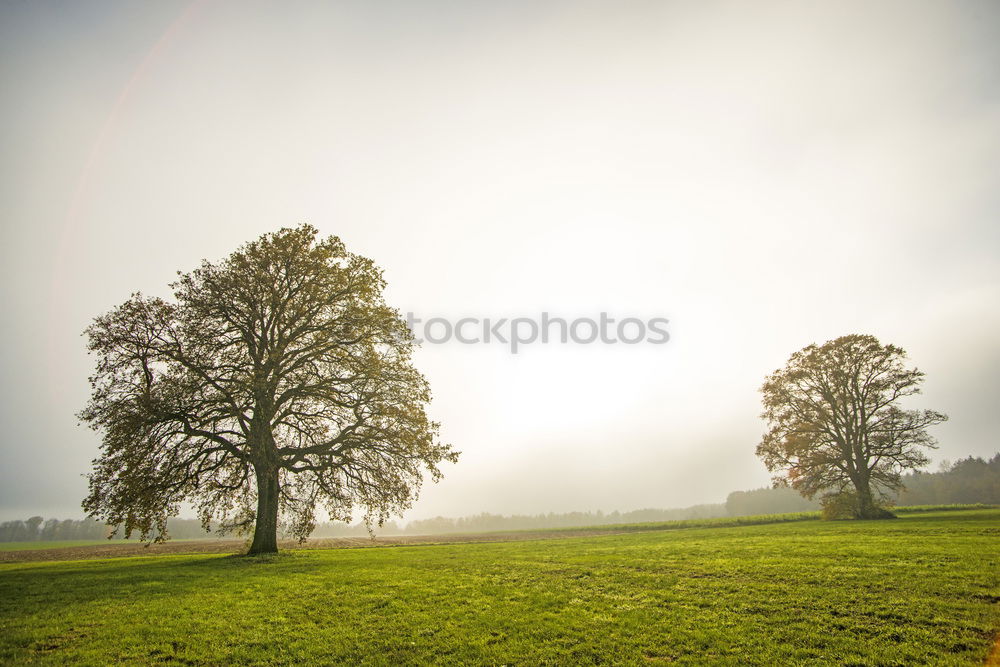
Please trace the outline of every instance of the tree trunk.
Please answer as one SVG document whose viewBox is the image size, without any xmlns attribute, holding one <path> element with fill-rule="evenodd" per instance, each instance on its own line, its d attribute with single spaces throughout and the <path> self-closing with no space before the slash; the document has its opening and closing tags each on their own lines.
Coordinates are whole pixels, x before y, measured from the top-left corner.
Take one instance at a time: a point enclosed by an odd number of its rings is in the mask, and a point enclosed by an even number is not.
<svg viewBox="0 0 1000 667">
<path fill-rule="evenodd" d="M 277 522 L 279 491 L 278 472 L 277 468 L 265 465 L 257 465 L 255 469 L 258 491 L 258 499 L 254 537 L 248 553 L 252 555 L 277 553 Z"/>
<path fill-rule="evenodd" d="M 874 500 L 869 481 L 867 477 L 859 477 L 853 480 L 857 494 L 858 506 L 858 518 L 863 519 L 882 519 L 895 517 L 892 513 L 884 509 L 877 506 Z"/>
<path fill-rule="evenodd" d="M 858 501 L 858 514 L 859 518 L 866 519 L 875 517 L 875 504 L 871 493 L 870 486 L 865 482 L 856 485 Z"/>
</svg>

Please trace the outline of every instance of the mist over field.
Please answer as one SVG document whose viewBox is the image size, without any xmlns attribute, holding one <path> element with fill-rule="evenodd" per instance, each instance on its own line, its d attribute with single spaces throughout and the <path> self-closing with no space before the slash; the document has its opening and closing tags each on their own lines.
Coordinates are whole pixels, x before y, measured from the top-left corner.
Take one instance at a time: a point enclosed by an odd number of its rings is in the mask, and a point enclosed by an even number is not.
<svg viewBox="0 0 1000 667">
<path fill-rule="evenodd" d="M 833 1 L 351 0 L 13 1 L 0 3 L 0 664 L 48 665 L 514 665 L 1000 665 L 1000 413 L 997 409 L 1000 343 L 1000 4 L 992 0 Z"/>
<path fill-rule="evenodd" d="M 308 222 L 385 269 L 389 305 L 427 319 L 553 317 L 669 319 L 667 344 L 529 343 L 514 354 L 504 344 L 425 343 L 413 360 L 433 387 L 431 414 L 461 456 L 402 518 L 667 508 L 724 502 L 730 491 L 766 486 L 770 476 L 753 452 L 762 435 L 758 387 L 794 350 L 850 333 L 870 333 L 904 348 L 927 376 L 923 393 L 907 405 L 946 412 L 931 463 L 996 453 L 996 378 L 1000 370 L 1000 234 L 996 174 L 1000 172 L 1000 10 L 992 2 L 774 3 L 299 3 L 293 4 L 194 2 L 59 4 L 33 1 L 0 6 L 2 285 L 0 518 L 77 517 L 100 436 L 77 424 L 93 369 L 80 334 L 93 318 L 138 292 L 167 297 L 170 280 L 264 233 Z"/>
</svg>

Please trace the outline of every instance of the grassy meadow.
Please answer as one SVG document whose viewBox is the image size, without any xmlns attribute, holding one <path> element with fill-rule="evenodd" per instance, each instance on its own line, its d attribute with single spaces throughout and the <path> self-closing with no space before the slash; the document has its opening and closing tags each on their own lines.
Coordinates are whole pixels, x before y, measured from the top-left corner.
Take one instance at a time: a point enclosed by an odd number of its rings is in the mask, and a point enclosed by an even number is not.
<svg viewBox="0 0 1000 667">
<path fill-rule="evenodd" d="M 737 664 L 976 665 L 985 661 L 1000 627 L 1000 509 L 906 512 L 898 521 L 828 522 L 807 519 L 752 525 L 727 524 L 526 541 L 297 551 L 258 559 L 215 555 L 185 555 L 76 561 L 0 563 L 0 662 L 7 664 L 105 664 L 117 661 L 144 664 L 409 664 L 418 663 L 513 664 Z"/>
</svg>

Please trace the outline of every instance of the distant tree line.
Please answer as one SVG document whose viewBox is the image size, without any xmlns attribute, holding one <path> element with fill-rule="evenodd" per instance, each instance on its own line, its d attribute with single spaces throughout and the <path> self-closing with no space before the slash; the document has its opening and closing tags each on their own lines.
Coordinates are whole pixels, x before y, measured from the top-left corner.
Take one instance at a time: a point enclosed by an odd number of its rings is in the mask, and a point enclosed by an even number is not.
<svg viewBox="0 0 1000 667">
<path fill-rule="evenodd" d="M 503 515 L 484 513 L 468 517 L 453 518 L 441 517 L 412 521 L 403 525 L 393 521 L 386 522 L 375 532 L 380 535 L 433 534 L 464 532 L 487 532 L 580 527 L 608 524 L 620 524 L 721 517 L 726 515 L 726 507 L 721 504 L 708 504 L 679 509 L 642 509 L 633 511 L 552 513 L 533 515 Z M 17 520 L 0 523 L 0 541 L 97 540 L 108 537 L 111 529 L 97 520 L 45 520 L 38 515 L 25 521 Z M 194 539 L 221 536 L 216 532 L 207 533 L 197 519 L 170 519 L 167 527 L 169 536 L 174 539 Z M 313 533 L 314 537 L 369 536 L 365 523 L 324 522 L 318 525 Z M 288 529 L 278 531 L 284 539 L 294 537 Z"/>
<path fill-rule="evenodd" d="M 87 519 L 81 520 L 68 519 L 62 520 L 52 518 L 47 520 L 40 516 L 34 516 L 24 520 L 17 520 L 0 523 L 0 542 L 51 540 L 97 540 L 106 537 L 110 531 L 102 522 Z"/>
<path fill-rule="evenodd" d="M 606 524 L 620 524 L 809 511 L 820 509 L 819 500 L 808 500 L 789 487 L 780 487 L 731 492 L 724 504 L 707 504 L 678 509 L 643 509 L 625 512 L 580 512 L 506 516 L 486 513 L 460 518 L 439 517 L 412 521 L 404 525 L 389 521 L 376 531 L 379 535 L 434 534 L 465 532 L 485 532 L 582 527 Z M 940 472 L 913 472 L 902 477 L 906 488 L 895 498 L 897 505 L 924 505 L 978 503 L 1000 504 L 1000 452 L 988 460 L 978 457 L 969 457 L 943 466 Z M 97 540 L 107 537 L 111 530 L 98 520 L 50 519 L 34 516 L 27 519 L 0 523 L 0 542 L 48 540 Z M 168 534 L 175 539 L 193 539 L 220 536 L 217 532 L 206 533 L 199 520 L 174 518 L 168 521 Z M 318 525 L 312 536 L 319 537 L 368 536 L 368 531 L 364 523 L 325 522 Z M 283 537 L 291 537 L 290 531 L 283 531 Z"/>
<path fill-rule="evenodd" d="M 78 541 L 99 540 L 107 538 L 112 530 L 102 522 L 92 519 L 45 519 L 40 516 L 34 516 L 24 520 L 14 520 L 0 523 L 0 542 L 45 541 L 68 540 Z M 206 533 L 199 520 L 178 518 L 168 521 L 168 534 L 173 539 L 193 539 L 211 537 L 217 537 L 217 533 Z"/>
<path fill-rule="evenodd" d="M 725 505 L 727 516 L 746 516 L 795 512 L 811 511 L 820 509 L 820 503 L 818 499 L 809 500 L 805 498 L 797 491 L 789 487 L 779 487 L 775 488 L 762 488 L 745 491 L 734 491 L 728 495 Z"/>
<path fill-rule="evenodd" d="M 440 517 L 411 521 L 403 527 L 394 522 L 388 522 L 375 532 L 382 535 L 405 534 L 432 534 L 478 532 L 490 532 L 581 527 L 611 524 L 620 524 L 720 517 L 726 515 L 725 506 L 721 504 L 707 504 L 678 509 L 643 509 L 625 512 L 615 511 L 608 513 L 602 511 L 588 512 L 553 513 L 531 515 L 502 515 L 486 513 L 460 518 Z M 353 525 L 338 523 L 324 523 L 319 525 L 313 534 L 318 537 L 360 536 L 368 534 L 365 525 L 360 522 Z"/>
<path fill-rule="evenodd" d="M 898 495 L 897 504 L 904 505 L 924 505 L 973 503 L 1000 504 L 1000 452 L 988 460 L 977 457 L 969 457 L 944 466 L 942 471 L 936 473 L 916 472 L 904 476 L 905 489 Z"/>
</svg>

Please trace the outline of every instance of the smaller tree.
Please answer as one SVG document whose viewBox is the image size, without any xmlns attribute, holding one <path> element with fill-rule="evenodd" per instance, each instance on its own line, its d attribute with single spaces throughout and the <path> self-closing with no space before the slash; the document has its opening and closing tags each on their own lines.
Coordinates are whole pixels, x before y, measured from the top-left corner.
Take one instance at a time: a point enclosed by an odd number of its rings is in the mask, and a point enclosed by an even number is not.
<svg viewBox="0 0 1000 667">
<path fill-rule="evenodd" d="M 762 416 L 770 426 L 756 450 L 778 484 L 788 484 L 810 499 L 825 491 L 827 508 L 859 518 L 877 518 L 892 516 L 881 506 L 889 492 L 902 489 L 902 472 L 924 466 L 929 462 L 924 450 L 937 446 L 926 427 L 947 420 L 944 414 L 930 410 L 906 410 L 899 406 L 900 400 L 919 393 L 924 374 L 915 368 L 906 368 L 904 350 L 891 345 L 882 345 L 873 335 L 847 335 L 820 345 L 810 345 L 792 355 L 786 365 L 769 376 L 761 389 L 764 409 Z"/>
</svg>

